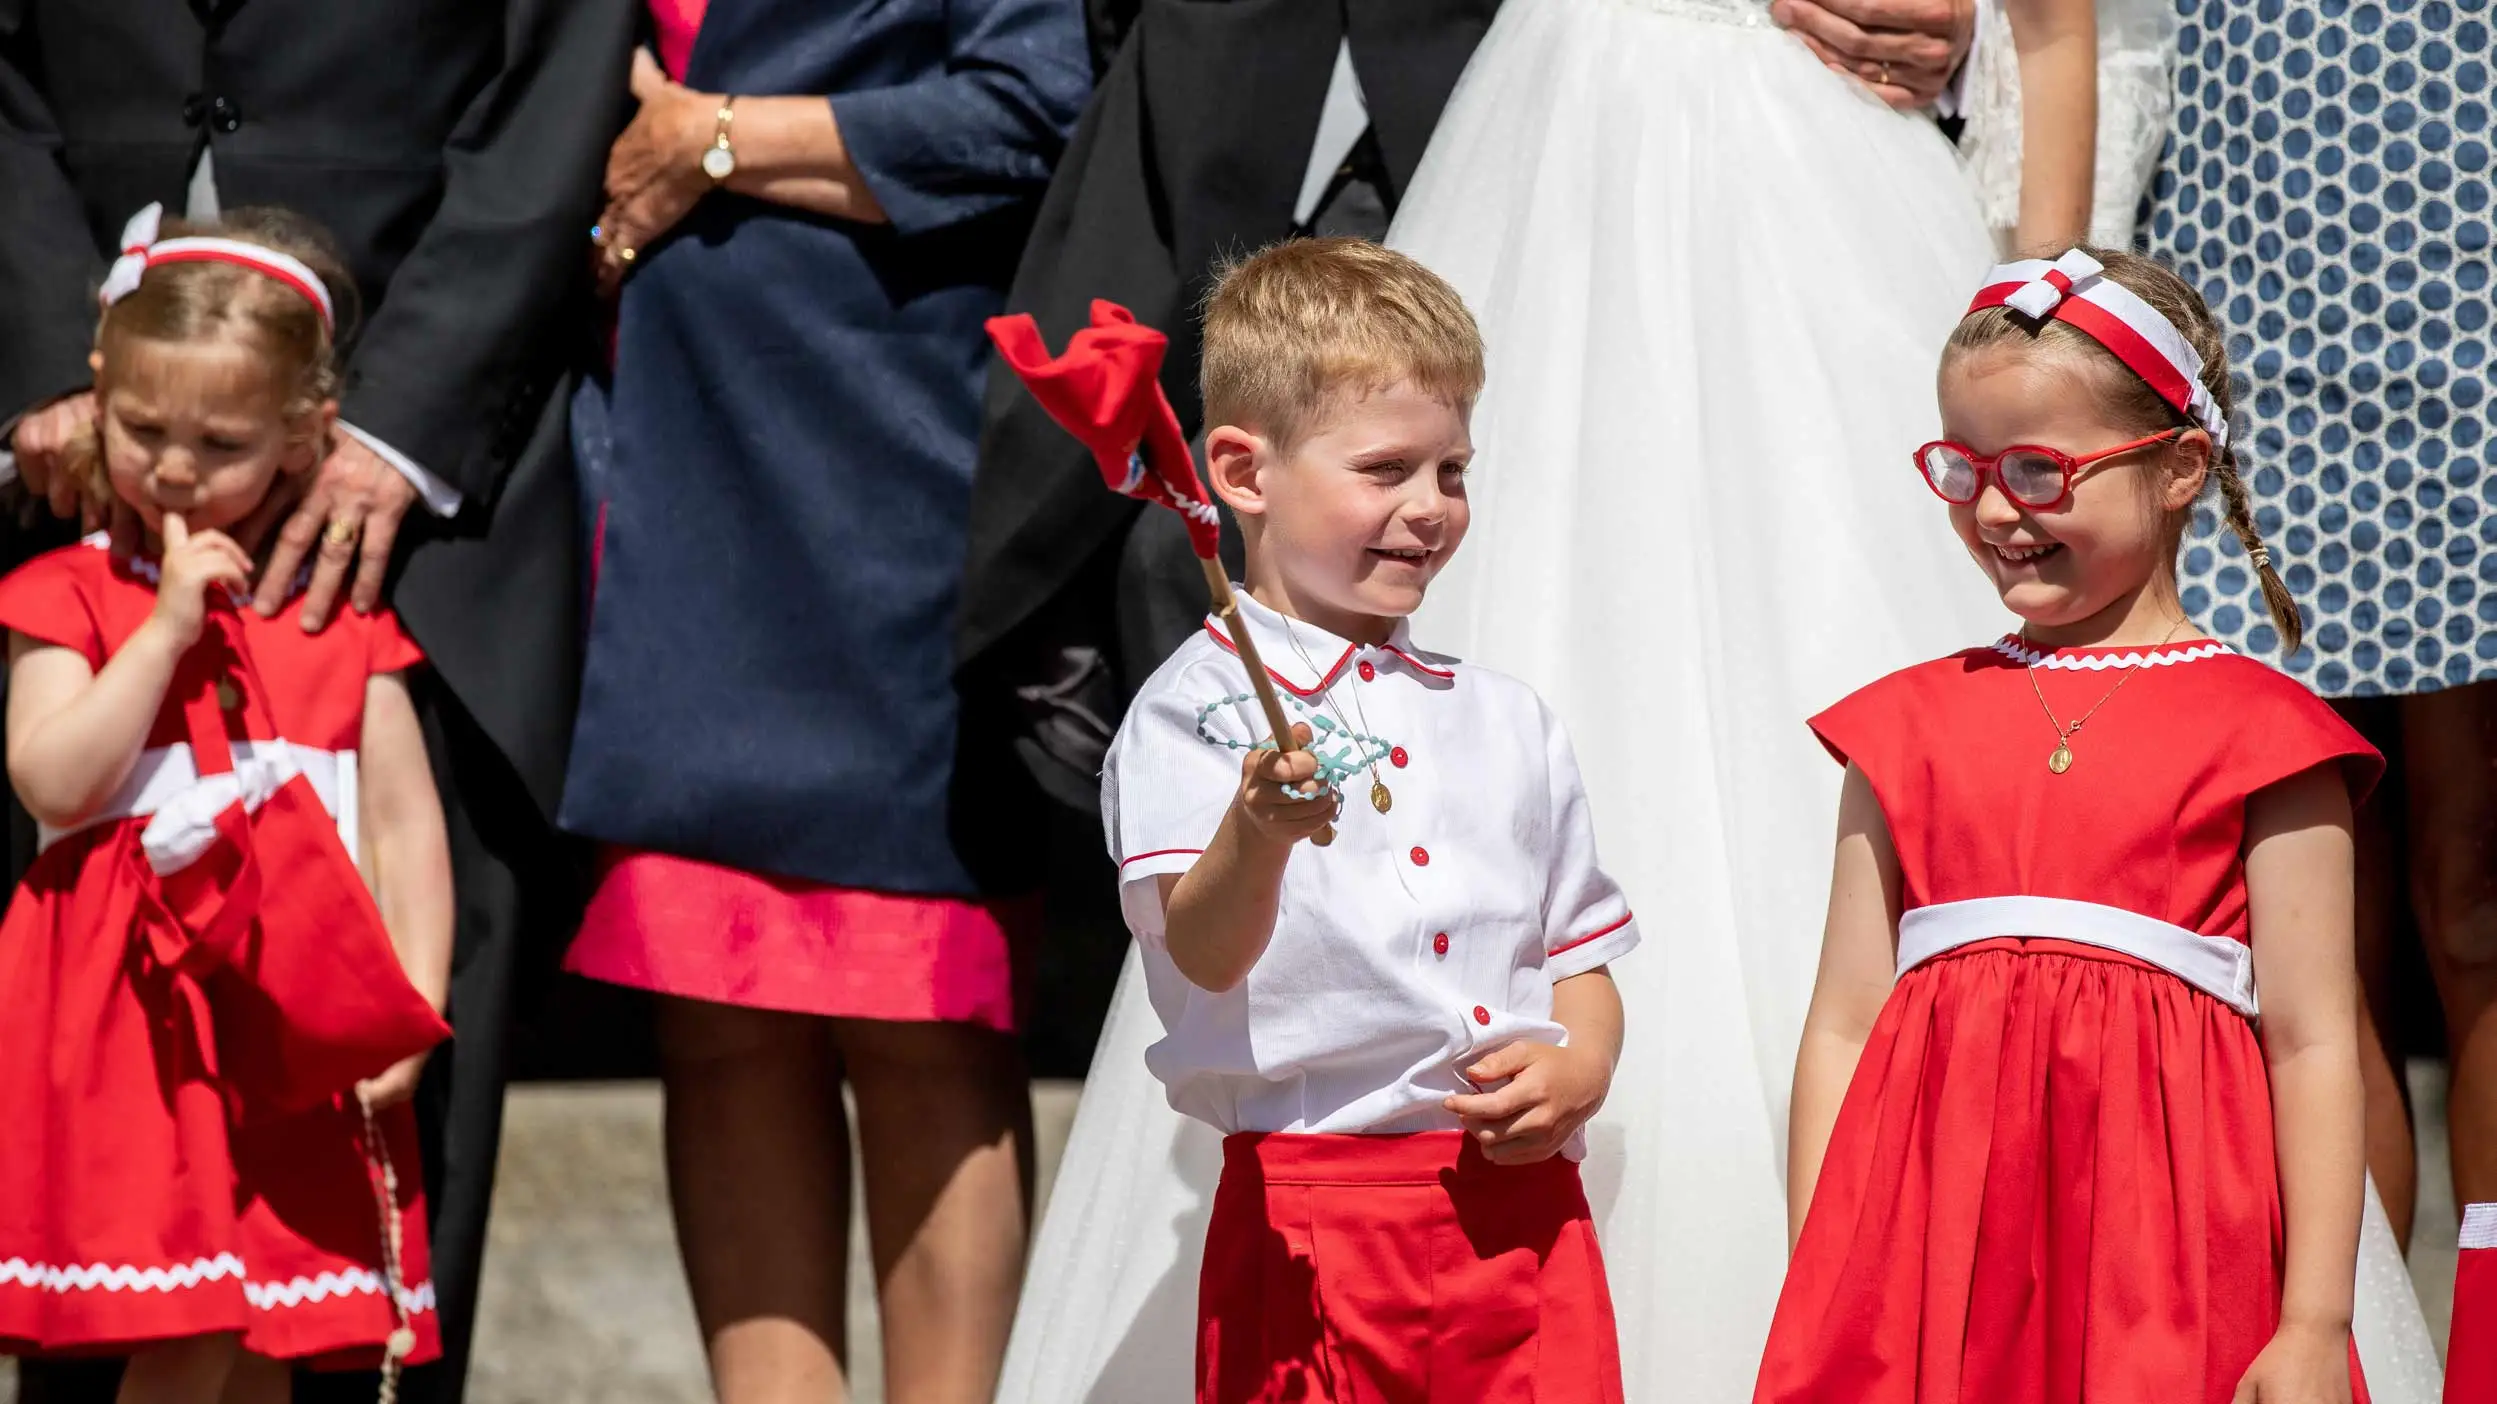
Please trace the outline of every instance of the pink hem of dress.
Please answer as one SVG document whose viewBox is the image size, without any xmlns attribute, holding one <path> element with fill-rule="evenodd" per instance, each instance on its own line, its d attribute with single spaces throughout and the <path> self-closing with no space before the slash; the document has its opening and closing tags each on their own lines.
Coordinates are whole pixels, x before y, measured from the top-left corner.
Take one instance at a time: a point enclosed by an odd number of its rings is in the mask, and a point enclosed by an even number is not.
<svg viewBox="0 0 2497 1404">
<path fill-rule="evenodd" d="M 985 901 L 835 887 L 759 875 L 692 859 L 616 849 L 610 853 L 564 965 L 570 971 L 604 982 L 705 1001 L 813 1015 L 909 1022 L 964 1022 L 1009 1034 L 1018 1031 L 1019 953 L 1038 921 L 1037 899 Z"/>
</svg>

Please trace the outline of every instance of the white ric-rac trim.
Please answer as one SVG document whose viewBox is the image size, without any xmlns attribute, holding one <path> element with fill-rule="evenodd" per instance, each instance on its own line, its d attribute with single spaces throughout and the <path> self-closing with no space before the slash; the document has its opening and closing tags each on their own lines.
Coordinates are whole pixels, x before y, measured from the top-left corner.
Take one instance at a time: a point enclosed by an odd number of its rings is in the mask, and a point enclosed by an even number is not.
<svg viewBox="0 0 2497 1404">
<path fill-rule="evenodd" d="M 2458 1246 L 2464 1250 L 2497 1249 L 2497 1202 L 2473 1204 L 2467 1207 L 2462 1220 Z"/>
<path fill-rule="evenodd" d="M 2142 666 L 2166 666 L 2234 653 L 2233 648 L 2216 641 L 2209 641 L 2187 648 L 2168 652 L 2137 650 L 2109 653 L 2059 654 L 2030 647 L 2015 636 L 2008 636 L 1990 646 L 1994 651 L 2025 666 L 2054 670 L 2091 671 Z"/>
<path fill-rule="evenodd" d="M 1943 903 L 1911 910 L 1900 918 L 1897 969 L 1899 975 L 1961 946 L 2002 937 L 2052 938 L 2095 946 L 2133 956 L 2174 975 L 2250 1018 L 2259 1015 L 2251 951 L 2242 941 L 2203 935 L 2123 908 L 2077 900 L 2029 896 L 2008 896 Z"/>
<path fill-rule="evenodd" d="M 52 1265 L 15 1258 L 0 1260 L 0 1286 L 16 1285 L 56 1294 L 91 1291 L 146 1293 L 186 1290 L 239 1278 L 248 1304 L 262 1311 L 278 1310 L 350 1295 L 378 1296 L 385 1290 L 379 1274 L 359 1269 L 280 1281 L 248 1281 L 246 1264 L 235 1254 L 223 1253 L 167 1266 L 95 1264 Z M 400 1292 L 401 1304 L 411 1312 L 433 1311 L 437 1302 L 434 1284 L 429 1280 Z"/>
</svg>

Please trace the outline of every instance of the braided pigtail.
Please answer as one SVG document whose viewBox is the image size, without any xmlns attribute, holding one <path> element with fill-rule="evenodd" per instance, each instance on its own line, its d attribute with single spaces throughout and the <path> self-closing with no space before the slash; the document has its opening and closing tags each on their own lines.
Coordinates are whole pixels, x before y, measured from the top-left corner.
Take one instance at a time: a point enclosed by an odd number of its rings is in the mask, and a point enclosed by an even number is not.
<svg viewBox="0 0 2497 1404">
<path fill-rule="evenodd" d="M 2300 649 L 2304 639 L 2302 613 L 2296 601 L 2272 563 L 2271 553 L 2253 521 L 2248 491 L 2237 469 L 2233 451 L 2223 447 L 2216 452 L 2210 469 L 2223 498 L 2224 520 L 2243 546 L 2257 575 L 2267 609 L 2280 637 L 2280 653 L 2284 658 Z"/>
</svg>

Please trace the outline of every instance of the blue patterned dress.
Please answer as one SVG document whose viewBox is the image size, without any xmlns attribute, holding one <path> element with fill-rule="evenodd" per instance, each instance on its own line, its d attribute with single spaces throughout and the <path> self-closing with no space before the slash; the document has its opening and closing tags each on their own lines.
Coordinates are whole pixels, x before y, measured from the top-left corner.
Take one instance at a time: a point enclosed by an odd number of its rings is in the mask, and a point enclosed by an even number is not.
<svg viewBox="0 0 2497 1404">
<path fill-rule="evenodd" d="M 2491 87 L 2489 1 L 2177 0 L 2182 20 L 2175 124 L 2151 198 L 2150 248 L 2196 284 L 2228 324 L 2241 459 L 2260 529 L 2307 614 L 2309 643 L 2286 666 L 2327 697 L 2418 693 L 2497 677 L 2497 487 L 2490 473 Z M 2185 607 L 2218 636 L 2265 657 L 2278 645 L 2243 550 L 2208 506 L 2186 541 L 2181 574 Z"/>
</svg>

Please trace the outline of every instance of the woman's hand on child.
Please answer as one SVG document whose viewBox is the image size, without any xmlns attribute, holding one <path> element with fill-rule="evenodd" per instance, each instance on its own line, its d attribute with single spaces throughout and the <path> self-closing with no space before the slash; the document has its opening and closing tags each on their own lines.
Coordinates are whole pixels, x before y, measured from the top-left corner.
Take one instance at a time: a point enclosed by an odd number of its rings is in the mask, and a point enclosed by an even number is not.
<svg viewBox="0 0 2497 1404">
<path fill-rule="evenodd" d="M 16 458 L 19 475 L 30 497 L 44 500 L 57 518 L 80 517 L 84 531 L 93 531 L 102 524 L 101 512 L 65 469 L 77 444 L 96 433 L 97 403 L 92 390 L 66 396 L 24 414 L 15 425 L 6 446 Z"/>
<path fill-rule="evenodd" d="M 2245 1373 L 2233 1396 L 2233 1404 L 2349 1404 L 2353 1397 L 2350 1376 L 2350 1335 L 2346 1328 L 2337 1330 L 2284 1323 Z"/>
<path fill-rule="evenodd" d="M 1531 1041 L 1521 1041 L 1504 1046 L 1463 1069 L 1465 1078 L 1478 1085 L 1499 1084 L 1491 1091 L 1448 1097 L 1442 1106 L 1459 1117 L 1484 1156 L 1495 1164 L 1516 1165 L 1539 1162 L 1558 1152 L 1603 1104 L 1613 1070 L 1609 1060 L 1590 1051 Z"/>
<path fill-rule="evenodd" d="M 1303 748 L 1288 752 L 1258 748 L 1244 756 L 1242 782 L 1234 803 L 1256 837 L 1283 847 L 1314 835 L 1335 817 L 1338 802 L 1330 792 L 1307 800 L 1290 793 L 1314 783 L 1319 769 L 1317 759 Z M 1307 724 L 1297 724 L 1292 733 L 1299 746 L 1306 747 L 1313 736 Z"/>
<path fill-rule="evenodd" d="M 359 1083 L 356 1090 L 366 1105 L 377 1111 L 408 1101 L 413 1095 L 430 1054 L 429 1050 L 404 1059 L 377 1077 Z"/>
<path fill-rule="evenodd" d="M 163 551 L 154 617 L 184 649 L 197 641 L 203 631 L 207 605 L 206 590 L 220 584 L 240 595 L 250 589 L 253 561 L 233 539 L 218 531 L 189 532 L 180 514 L 165 513 L 160 528 Z"/>
</svg>

